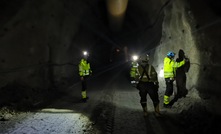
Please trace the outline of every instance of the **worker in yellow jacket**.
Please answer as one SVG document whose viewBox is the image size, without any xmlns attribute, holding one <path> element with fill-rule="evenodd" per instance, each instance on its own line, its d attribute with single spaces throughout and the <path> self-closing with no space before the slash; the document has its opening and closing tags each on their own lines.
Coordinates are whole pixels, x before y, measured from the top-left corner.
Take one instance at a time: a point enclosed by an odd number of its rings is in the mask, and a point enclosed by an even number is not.
<svg viewBox="0 0 221 134">
<path fill-rule="evenodd" d="M 175 62 L 174 60 L 175 54 L 174 52 L 168 52 L 166 57 L 164 59 L 164 76 L 166 84 L 166 89 L 164 97 L 164 106 L 165 108 L 169 108 L 173 105 L 170 105 L 170 97 L 173 93 L 173 82 L 175 79 L 176 73 L 176 69 L 184 65 L 185 63 L 185 59 L 183 59 L 183 60 L 179 62 Z"/>
<path fill-rule="evenodd" d="M 81 93 L 82 97 L 82 101 L 85 102 L 86 102 L 88 98 L 86 93 L 87 87 L 87 81 L 88 75 L 89 77 L 92 73 L 91 66 L 90 68 L 90 64 L 87 60 L 88 58 L 88 54 L 85 50 L 83 53 L 83 57 L 80 62 L 79 65 L 79 74 L 82 84 L 82 91 Z"/>
<path fill-rule="evenodd" d="M 130 71 L 130 77 L 131 83 L 132 85 L 136 85 L 137 84 L 136 77 L 138 75 L 137 72 L 138 64 L 137 59 L 138 61 L 138 57 L 139 56 L 135 55 L 131 57 L 133 58 L 132 59 Z"/>
</svg>

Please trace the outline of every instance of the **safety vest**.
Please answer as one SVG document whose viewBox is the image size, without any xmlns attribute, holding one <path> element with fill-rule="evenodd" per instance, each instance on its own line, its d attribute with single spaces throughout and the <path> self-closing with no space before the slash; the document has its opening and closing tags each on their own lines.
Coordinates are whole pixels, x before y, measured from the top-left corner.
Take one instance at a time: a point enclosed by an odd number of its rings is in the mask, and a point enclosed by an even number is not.
<svg viewBox="0 0 221 134">
<path fill-rule="evenodd" d="M 89 73 L 92 73 L 90 66 L 90 62 L 89 64 L 85 59 L 81 59 L 80 63 L 79 64 L 79 75 L 82 76 L 86 76 L 91 74 Z"/>
<path fill-rule="evenodd" d="M 132 64 L 130 72 L 130 77 L 135 78 L 137 74 L 137 71 L 138 63 L 133 61 Z"/>
<path fill-rule="evenodd" d="M 139 80 L 145 82 L 158 82 L 158 80 L 157 73 L 152 65 L 148 64 L 139 64 L 138 69 L 139 76 Z"/>
<path fill-rule="evenodd" d="M 164 60 L 164 78 L 173 78 L 177 75 L 175 73 L 177 68 L 178 68 L 185 64 L 185 61 L 183 60 L 180 62 L 176 62 L 172 59 L 168 58 L 170 57 L 165 57 Z"/>
</svg>

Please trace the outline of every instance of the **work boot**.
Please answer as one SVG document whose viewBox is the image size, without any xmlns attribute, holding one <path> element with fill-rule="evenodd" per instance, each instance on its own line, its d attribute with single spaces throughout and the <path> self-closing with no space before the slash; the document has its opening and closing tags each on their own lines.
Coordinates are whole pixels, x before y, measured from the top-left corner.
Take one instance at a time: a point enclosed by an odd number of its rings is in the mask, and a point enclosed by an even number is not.
<svg viewBox="0 0 221 134">
<path fill-rule="evenodd" d="M 87 99 L 86 98 L 82 98 L 82 102 L 85 103 L 87 102 Z"/>
<path fill-rule="evenodd" d="M 155 108 L 155 115 L 156 117 L 160 117 L 161 115 L 159 108 L 159 103 Z"/>
<path fill-rule="evenodd" d="M 82 102 L 86 103 L 89 98 L 90 97 L 85 97 L 87 98 L 82 98 Z"/>
<path fill-rule="evenodd" d="M 147 110 L 147 106 L 146 106 L 144 107 L 143 108 L 144 116 L 146 117 L 148 114 Z"/>
<path fill-rule="evenodd" d="M 173 107 L 169 104 L 163 104 L 163 107 L 166 108 L 170 108 Z"/>
</svg>

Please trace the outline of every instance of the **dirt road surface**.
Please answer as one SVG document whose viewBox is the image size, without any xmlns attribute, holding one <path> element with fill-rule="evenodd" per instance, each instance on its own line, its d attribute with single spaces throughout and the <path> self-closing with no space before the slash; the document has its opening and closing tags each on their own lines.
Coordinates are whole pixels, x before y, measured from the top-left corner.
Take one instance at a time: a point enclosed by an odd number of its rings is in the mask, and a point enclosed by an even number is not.
<svg viewBox="0 0 221 134">
<path fill-rule="evenodd" d="M 87 92 L 89 99 L 86 104 L 80 101 L 81 87 L 81 83 L 75 83 L 69 88 L 65 90 L 48 106 L 33 111 L 21 113 L 16 116 L 14 116 L 7 121 L 0 121 L 0 133 L 3 134 L 184 134 L 190 131 L 194 132 L 199 132 L 198 129 L 190 129 L 191 127 L 185 124 L 184 120 L 180 120 L 181 111 L 179 111 L 184 103 L 190 104 L 192 100 L 188 100 L 187 96 L 184 101 L 177 102 L 177 105 L 171 109 L 166 109 L 162 107 L 164 89 L 159 90 L 160 102 L 160 106 L 162 117 L 154 117 L 154 111 L 152 102 L 148 95 L 148 107 L 149 115 L 144 118 L 140 102 L 139 104 L 140 98 L 137 89 L 132 86 L 128 78 L 128 69 L 127 64 L 115 64 L 117 65 L 105 68 L 99 71 L 90 78 L 88 82 L 88 88 Z"/>
</svg>

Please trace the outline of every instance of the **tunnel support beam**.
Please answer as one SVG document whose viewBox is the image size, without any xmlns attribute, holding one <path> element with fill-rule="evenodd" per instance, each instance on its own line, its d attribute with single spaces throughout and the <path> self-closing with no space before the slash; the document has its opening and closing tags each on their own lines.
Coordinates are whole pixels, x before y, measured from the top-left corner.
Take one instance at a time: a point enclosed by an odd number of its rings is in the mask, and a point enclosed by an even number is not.
<svg viewBox="0 0 221 134">
<path fill-rule="evenodd" d="M 106 0 L 107 9 L 108 13 L 109 24 L 110 28 L 113 32 L 117 32 L 121 30 L 123 22 L 127 7 L 128 3 L 128 0 Z"/>
</svg>

